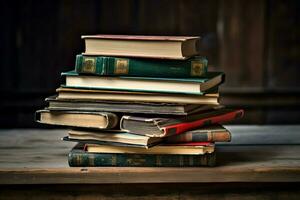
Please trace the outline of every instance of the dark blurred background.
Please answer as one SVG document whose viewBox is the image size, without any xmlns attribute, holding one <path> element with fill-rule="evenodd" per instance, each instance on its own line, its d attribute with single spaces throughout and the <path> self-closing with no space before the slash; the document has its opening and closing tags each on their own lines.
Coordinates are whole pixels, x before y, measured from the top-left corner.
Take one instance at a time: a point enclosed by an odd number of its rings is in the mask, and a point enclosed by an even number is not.
<svg viewBox="0 0 300 200">
<path fill-rule="evenodd" d="M 43 1 L 31 0 L 21 1 L 11 0 L 0 2 L 1 10 L 0 67 L 0 123 L 2 128 L 33 127 L 42 127 L 33 121 L 33 115 L 34 111 L 45 106 L 44 98 L 55 93 L 55 89 L 60 85 L 60 72 L 73 69 L 75 59 L 75 55 L 84 51 L 84 43 L 79 37 L 84 34 L 121 34 L 164 35 L 198 35 L 202 37 L 201 54 L 208 57 L 210 70 L 223 70 L 226 74 L 226 84 L 221 86 L 222 103 L 230 107 L 243 107 L 246 111 L 245 118 L 235 123 L 252 124 L 294 124 L 300 122 L 300 48 L 299 44 L 300 28 L 299 19 L 300 1 L 272 0 L 253 0 L 249 1 L 237 0 L 130 0 L 107 0 L 103 1 L 95 0 L 63 0 Z"/>
</svg>

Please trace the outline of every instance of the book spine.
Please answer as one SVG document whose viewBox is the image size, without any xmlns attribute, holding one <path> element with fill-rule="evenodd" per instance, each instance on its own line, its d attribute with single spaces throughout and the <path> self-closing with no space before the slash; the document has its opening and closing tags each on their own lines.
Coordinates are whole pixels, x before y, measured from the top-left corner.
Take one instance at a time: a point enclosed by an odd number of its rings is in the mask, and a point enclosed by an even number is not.
<svg viewBox="0 0 300 200">
<path fill-rule="evenodd" d="M 214 132 L 214 131 L 201 132 L 187 131 L 187 132 L 177 135 L 171 136 L 166 138 L 166 143 L 172 143 L 170 144 L 179 143 L 199 142 L 227 142 L 231 140 L 231 136 L 230 132 L 226 131 L 218 131 Z"/>
<path fill-rule="evenodd" d="M 115 57 L 93 56 L 89 56 L 77 55 L 75 65 L 75 71 L 80 74 L 91 74 L 103 76 L 135 76 L 158 77 L 186 78 L 191 77 L 204 77 L 207 71 L 208 62 L 206 58 L 198 56 L 187 60 L 161 60 L 149 59 L 119 58 Z"/>
<path fill-rule="evenodd" d="M 216 156 L 215 152 L 209 154 L 199 155 L 171 155 L 135 154 L 123 154 L 101 153 L 89 153 L 85 151 L 81 150 L 72 150 L 68 156 L 68 162 L 70 167 L 99 167 L 103 166 L 130 167 L 185 167 L 208 166 L 216 166 Z"/>
<path fill-rule="evenodd" d="M 119 119 L 117 115 L 113 113 L 104 113 L 103 111 L 103 115 L 105 116 L 107 123 L 106 129 L 110 129 L 116 127 L 119 121 Z"/>
</svg>

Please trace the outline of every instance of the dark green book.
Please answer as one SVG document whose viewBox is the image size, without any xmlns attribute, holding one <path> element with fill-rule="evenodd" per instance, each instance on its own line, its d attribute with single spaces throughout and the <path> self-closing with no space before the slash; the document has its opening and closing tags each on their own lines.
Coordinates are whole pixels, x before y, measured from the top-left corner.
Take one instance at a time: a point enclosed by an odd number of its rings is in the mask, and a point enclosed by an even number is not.
<svg viewBox="0 0 300 200">
<path fill-rule="evenodd" d="M 207 70 L 208 62 L 206 58 L 198 56 L 185 60 L 168 60 L 146 59 L 124 58 L 113 57 L 97 56 L 90 56 L 76 55 L 75 71 L 80 74 L 91 74 L 103 76 L 135 76 L 158 77 L 171 77 L 176 78 L 201 77 L 205 76 Z"/>
<path fill-rule="evenodd" d="M 71 150 L 68 156 L 68 160 L 69 166 L 74 167 L 104 167 L 108 166 L 117 167 L 187 167 L 210 166 L 216 166 L 216 154 L 215 152 L 202 155 L 168 155 L 162 154 L 158 155 L 154 154 L 130 154 L 108 153 L 89 153 L 84 150 L 84 144 L 79 143 Z"/>
</svg>

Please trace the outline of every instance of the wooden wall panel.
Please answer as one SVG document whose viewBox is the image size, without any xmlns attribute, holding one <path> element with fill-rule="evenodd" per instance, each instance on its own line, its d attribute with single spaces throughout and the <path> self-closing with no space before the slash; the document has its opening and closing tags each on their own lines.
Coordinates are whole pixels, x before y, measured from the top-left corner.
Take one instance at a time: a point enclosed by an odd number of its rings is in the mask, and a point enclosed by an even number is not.
<svg viewBox="0 0 300 200">
<path fill-rule="evenodd" d="M 245 87 L 251 87 L 262 88 L 264 85 L 264 71 L 265 66 L 264 47 L 265 8 L 265 1 L 259 0 L 248 1 L 232 0 L 225 0 L 220 1 L 219 10 L 219 18 L 217 23 L 218 27 L 218 33 L 220 44 L 220 69 L 226 73 L 227 77 L 225 87 L 237 87 L 241 90 Z"/>
<path fill-rule="evenodd" d="M 18 80 L 14 77 L 17 72 L 18 58 L 16 44 L 16 35 L 18 27 L 18 14 L 19 8 L 16 3 L 12 1 L 8 2 L 0 1 L 1 12 L 0 27 L 1 25 L 0 42 L 0 60 L 1 58 L 0 67 L 0 87 L 2 92 L 3 89 L 8 90 L 14 89 L 17 85 Z M 14 13 L 14 15 L 11 14 Z"/>
<path fill-rule="evenodd" d="M 267 79 L 268 77 L 267 87 L 272 90 L 280 90 L 299 91 L 300 83 L 299 79 L 300 57 L 300 47 L 299 43 L 300 29 L 300 18 L 299 14 L 300 6 L 300 1 L 291 1 L 287 2 L 283 0 L 275 0 L 273 1 L 269 1 L 268 14 L 269 18 L 268 29 L 266 32 L 268 40 L 268 55 L 267 59 L 268 63 Z"/>
</svg>

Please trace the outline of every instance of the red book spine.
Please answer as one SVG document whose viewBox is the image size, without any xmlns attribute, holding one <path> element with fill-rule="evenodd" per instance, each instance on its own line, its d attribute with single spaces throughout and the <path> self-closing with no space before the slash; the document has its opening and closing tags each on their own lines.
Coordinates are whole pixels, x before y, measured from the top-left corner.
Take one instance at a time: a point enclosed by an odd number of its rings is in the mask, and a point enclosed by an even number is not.
<svg viewBox="0 0 300 200">
<path fill-rule="evenodd" d="M 163 128 L 162 130 L 163 130 L 165 135 L 168 135 L 169 131 L 174 133 L 174 129 L 176 130 L 175 134 L 179 134 L 186 131 L 196 128 L 206 125 L 220 123 L 230 121 L 232 120 L 243 116 L 244 112 L 243 110 L 238 110 L 230 112 L 224 114 L 210 117 L 204 119 L 200 119 L 195 121 L 190 122 L 186 122 L 169 126 Z"/>
</svg>

